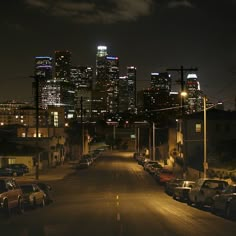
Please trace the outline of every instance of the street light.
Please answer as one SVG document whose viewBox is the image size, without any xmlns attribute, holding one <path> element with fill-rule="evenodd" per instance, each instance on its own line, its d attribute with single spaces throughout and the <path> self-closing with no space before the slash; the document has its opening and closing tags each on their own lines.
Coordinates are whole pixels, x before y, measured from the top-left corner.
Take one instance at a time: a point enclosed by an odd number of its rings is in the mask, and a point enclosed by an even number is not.
<svg viewBox="0 0 236 236">
<path fill-rule="evenodd" d="M 207 125 L 206 122 L 207 124 L 206 117 L 206 98 L 204 95 L 203 99 L 204 105 L 204 160 L 203 164 L 204 170 L 204 178 L 206 178 L 206 172 L 208 168 L 207 159 L 207 144 L 206 129 Z"/>
<path fill-rule="evenodd" d="M 181 132 L 183 132 L 183 119 L 185 111 L 184 108 L 185 104 L 184 103 L 185 96 L 186 98 L 187 96 L 188 95 L 186 91 L 182 90 L 180 94 L 181 96 L 181 114 L 182 118 L 181 127 Z M 186 152 L 182 151 L 183 155 L 183 177 L 185 177 L 187 168 L 186 163 L 186 155 L 185 157 Z M 184 136 L 183 134 L 183 140 L 182 138 L 183 145 L 183 149 L 185 149 Z"/>
<path fill-rule="evenodd" d="M 153 148 L 152 159 L 155 160 L 156 158 L 156 145 L 155 134 L 156 136 L 155 131 L 155 124 L 153 121 Z"/>
</svg>

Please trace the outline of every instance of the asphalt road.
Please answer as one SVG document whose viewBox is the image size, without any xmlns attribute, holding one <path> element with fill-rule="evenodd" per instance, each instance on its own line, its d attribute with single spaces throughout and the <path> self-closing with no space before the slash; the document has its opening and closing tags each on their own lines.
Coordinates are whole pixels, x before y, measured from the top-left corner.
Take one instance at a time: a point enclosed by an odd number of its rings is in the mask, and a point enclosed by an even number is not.
<svg viewBox="0 0 236 236">
<path fill-rule="evenodd" d="M 219 216 L 214 215 L 207 209 L 201 210 L 183 203 L 174 200 L 163 192 L 163 187 L 158 185 L 153 178 L 126 153 L 117 153 L 109 153 L 102 157 L 92 166 L 88 169 L 76 171 L 62 180 L 51 182 L 53 188 L 55 201 L 51 205 L 33 210 L 26 211 L 24 215 L 14 215 L 8 219 L 1 219 L 0 230 L 0 235 L 29 236 L 62 236 L 66 235 L 99 236 L 154 236 L 158 235 L 163 236 L 167 235 L 216 236 L 227 236 L 236 235 L 236 221 L 231 221 Z"/>
</svg>

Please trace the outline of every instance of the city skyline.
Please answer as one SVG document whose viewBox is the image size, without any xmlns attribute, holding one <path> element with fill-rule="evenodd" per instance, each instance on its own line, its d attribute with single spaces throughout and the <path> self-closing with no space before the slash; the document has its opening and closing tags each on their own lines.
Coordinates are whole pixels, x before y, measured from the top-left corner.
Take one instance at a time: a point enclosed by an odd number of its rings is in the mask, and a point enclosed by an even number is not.
<svg viewBox="0 0 236 236">
<path fill-rule="evenodd" d="M 133 0 L 111 1 L 88 1 L 59 1 L 55 2 L 44 0 L 26 0 L 18 2 L 4 2 L 1 9 L 1 22 L 2 34 L 0 48 L 2 53 L 1 62 L 1 80 L 0 101 L 12 99 L 23 100 L 28 100 L 32 95 L 31 85 L 34 66 L 34 56 L 51 56 L 55 50 L 68 50 L 72 52 L 72 65 L 89 65 L 95 67 L 97 45 L 107 45 L 109 55 L 119 57 L 121 68 L 120 76 L 124 76 L 126 67 L 132 65 L 137 66 L 137 84 L 138 90 L 150 86 L 151 72 L 165 72 L 166 68 L 193 67 L 198 67 L 198 75 L 202 90 L 214 102 L 219 100 L 225 102 L 226 108 L 234 108 L 235 91 L 236 87 L 235 79 L 236 75 L 235 61 L 236 49 L 234 43 L 236 36 L 234 11 L 236 7 L 236 1 L 232 0 L 222 1 L 214 1 L 208 0 L 201 3 L 195 0 L 171 1 Z M 173 74 L 174 80 L 180 75 Z"/>
</svg>

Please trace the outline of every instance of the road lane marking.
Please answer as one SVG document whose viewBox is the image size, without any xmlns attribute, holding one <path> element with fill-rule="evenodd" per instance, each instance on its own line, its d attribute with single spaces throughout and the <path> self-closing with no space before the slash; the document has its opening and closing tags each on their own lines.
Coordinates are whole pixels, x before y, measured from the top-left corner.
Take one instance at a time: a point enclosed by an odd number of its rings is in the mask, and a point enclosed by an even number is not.
<svg viewBox="0 0 236 236">
<path fill-rule="evenodd" d="M 119 202 L 117 202 L 117 206 L 119 206 Z"/>
<path fill-rule="evenodd" d="M 117 201 L 119 199 L 119 195 L 117 195 L 116 197 Z"/>
<path fill-rule="evenodd" d="M 120 221 L 120 213 L 117 213 L 117 221 Z"/>
</svg>

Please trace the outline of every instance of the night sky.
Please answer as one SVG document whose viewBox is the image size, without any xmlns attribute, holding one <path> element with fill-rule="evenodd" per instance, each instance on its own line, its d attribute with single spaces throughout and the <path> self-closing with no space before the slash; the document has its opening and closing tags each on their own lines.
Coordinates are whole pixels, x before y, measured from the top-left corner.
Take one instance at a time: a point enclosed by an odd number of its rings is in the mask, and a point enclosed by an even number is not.
<svg viewBox="0 0 236 236">
<path fill-rule="evenodd" d="M 178 68 L 182 65 L 187 68 L 197 67 L 201 88 L 213 103 L 220 100 L 225 102 L 225 108 L 234 108 L 234 101 L 236 94 L 236 0 L 103 0 L 16 0 L 2 0 L 0 9 L 1 25 L 0 44 L 1 59 L 0 74 L 0 102 L 11 99 L 28 100 L 32 97 L 31 86 L 34 62 L 34 56 L 53 56 L 55 50 L 71 50 L 73 65 L 86 65 L 95 66 L 96 51 L 97 45 L 107 45 L 109 56 L 116 56 L 120 57 L 121 75 L 124 75 L 126 66 L 134 64 L 137 68 L 138 89 L 150 87 L 150 72 L 161 72 L 169 68 Z M 175 82 L 179 75 L 176 72 L 173 76 L 173 83 L 177 90 L 179 89 Z"/>
</svg>

